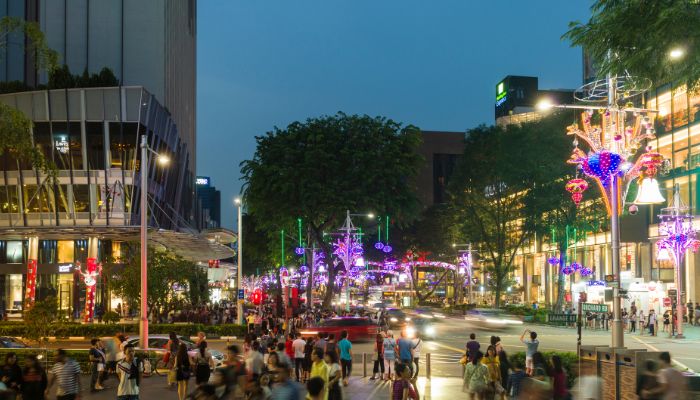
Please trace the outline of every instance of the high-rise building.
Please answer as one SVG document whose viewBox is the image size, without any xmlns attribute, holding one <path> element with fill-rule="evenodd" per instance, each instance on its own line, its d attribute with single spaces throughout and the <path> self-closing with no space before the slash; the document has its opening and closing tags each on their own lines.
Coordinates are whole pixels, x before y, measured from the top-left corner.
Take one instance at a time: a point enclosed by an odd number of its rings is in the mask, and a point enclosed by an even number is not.
<svg viewBox="0 0 700 400">
<path fill-rule="evenodd" d="M 422 131 L 423 141 L 418 151 L 424 159 L 425 163 L 419 171 L 417 178 L 417 191 L 418 197 L 424 207 L 445 203 L 447 199 L 446 193 L 447 185 L 460 157 L 464 153 L 465 132 L 429 131 Z"/>
<path fill-rule="evenodd" d="M 46 36 L 49 47 L 60 53 L 60 63 L 67 65 L 73 74 L 98 73 L 104 66 L 112 70 L 122 86 L 142 86 L 150 93 L 167 109 L 178 128 L 179 136 L 189 149 L 188 165 L 193 181 L 196 162 L 196 0 L 7 0 L 0 8 L 0 17 L 11 16 L 37 22 Z M 29 56 L 24 53 L 22 36 L 12 34 L 7 49 L 0 50 L 0 81 L 23 81 L 32 87 L 48 81 L 46 73 L 38 73 Z M 114 120 L 116 115 L 108 115 L 107 119 Z"/>
<path fill-rule="evenodd" d="M 205 228 L 219 228 L 221 225 L 221 193 L 211 183 L 210 177 L 198 176 L 195 182 L 197 199 L 200 212 L 199 217 L 200 221 L 199 225 Z"/>
<path fill-rule="evenodd" d="M 503 126 L 511 124 L 516 124 L 535 121 L 540 119 L 543 114 L 539 112 L 536 107 L 538 102 L 542 100 L 547 100 L 555 104 L 568 104 L 573 102 L 573 90 L 567 89 L 557 89 L 549 90 L 539 89 L 537 77 L 518 76 L 510 75 L 502 79 L 496 86 L 495 120 L 497 125 Z"/>
<path fill-rule="evenodd" d="M 28 293 L 35 293 L 36 300 L 55 295 L 62 311 L 77 315 L 86 303 L 85 287 L 80 278 L 78 264 L 121 261 L 127 256 L 124 241 L 139 241 L 140 214 L 148 208 L 149 244 L 168 248 L 195 262 L 232 257 L 232 249 L 220 245 L 219 239 L 211 240 L 198 232 L 194 178 L 196 140 L 195 123 L 195 77 L 196 1 L 192 0 L 101 0 L 8 0 L 0 9 L 0 13 L 37 22 L 46 36 L 49 46 L 61 54 L 60 62 L 68 66 L 72 74 L 97 73 L 106 67 L 114 72 L 119 84 L 108 87 L 72 87 L 45 89 L 47 78 L 44 73 L 37 73 L 22 48 L 23 37 L 13 34 L 0 64 L 0 80 L 19 81 L 37 89 L 0 95 L 0 102 L 22 111 L 33 123 L 31 138 L 45 157 L 57 166 L 55 182 L 26 162 L 6 153 L 0 159 L 0 308 L 20 311 Z M 99 278 L 94 302 L 107 310 L 119 303 Z M 142 160 L 139 143 L 144 135 L 152 151 L 169 156 L 170 162 L 165 166 L 160 165 L 152 153 Z M 148 162 L 148 204 L 140 204 L 141 167 Z M 218 234 L 217 238 L 233 236 Z"/>
</svg>

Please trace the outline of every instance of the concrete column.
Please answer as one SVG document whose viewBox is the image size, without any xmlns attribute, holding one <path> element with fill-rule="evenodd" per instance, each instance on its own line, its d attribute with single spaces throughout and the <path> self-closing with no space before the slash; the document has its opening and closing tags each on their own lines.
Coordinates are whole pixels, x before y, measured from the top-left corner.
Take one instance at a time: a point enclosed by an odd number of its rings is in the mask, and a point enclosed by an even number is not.
<svg viewBox="0 0 700 400">
<path fill-rule="evenodd" d="M 101 262 L 100 261 L 98 255 L 98 240 L 100 240 L 96 237 L 89 237 L 88 240 L 88 253 L 87 257 L 89 258 L 93 258 L 97 259 L 97 263 Z"/>
<path fill-rule="evenodd" d="M 29 237 L 28 242 L 28 252 L 27 259 L 39 260 L 38 259 L 38 247 L 39 238 L 37 237 Z"/>
</svg>

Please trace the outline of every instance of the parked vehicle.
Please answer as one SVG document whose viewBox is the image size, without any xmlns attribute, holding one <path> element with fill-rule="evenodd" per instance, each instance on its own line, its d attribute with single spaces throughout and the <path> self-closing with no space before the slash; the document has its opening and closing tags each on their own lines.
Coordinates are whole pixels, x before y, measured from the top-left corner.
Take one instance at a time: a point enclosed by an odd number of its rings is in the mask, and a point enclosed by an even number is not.
<svg viewBox="0 0 700 400">
<path fill-rule="evenodd" d="M 149 335 L 148 340 L 148 349 L 151 350 L 166 352 L 167 344 L 169 340 L 169 335 Z M 181 342 L 185 344 L 188 350 L 188 354 L 192 357 L 196 356 L 196 352 L 198 351 L 196 344 L 186 337 L 182 336 L 178 336 Z M 208 349 L 214 360 L 215 368 L 223 367 L 224 354 L 217 350 L 209 348 Z M 139 337 L 135 336 L 127 339 L 127 343 L 133 345 L 138 349 L 140 349 L 139 344 Z"/>
</svg>

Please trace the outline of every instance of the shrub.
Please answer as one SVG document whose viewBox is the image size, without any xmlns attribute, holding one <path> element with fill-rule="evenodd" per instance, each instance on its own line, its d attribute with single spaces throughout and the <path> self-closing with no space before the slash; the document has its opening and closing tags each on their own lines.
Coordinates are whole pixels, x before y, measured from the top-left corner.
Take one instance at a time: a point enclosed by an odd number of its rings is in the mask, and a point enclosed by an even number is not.
<svg viewBox="0 0 700 400">
<path fill-rule="evenodd" d="M 103 315 L 102 320 L 107 324 L 115 324 L 119 322 L 120 318 L 119 314 L 113 311 L 108 311 Z"/>
<path fill-rule="evenodd" d="M 578 375 L 578 358 L 576 352 L 542 352 L 546 361 L 547 361 L 549 367 L 551 366 L 550 362 L 552 355 L 557 355 L 561 358 L 563 367 L 566 373 L 567 379 L 567 387 L 573 387 L 574 382 Z M 525 365 L 525 353 L 523 352 L 510 353 L 508 357 L 511 364 L 515 364 L 516 361 L 520 360 Z"/>
<path fill-rule="evenodd" d="M 31 335 L 40 338 L 51 336 L 63 338 L 74 336 L 95 337 L 113 336 L 115 333 L 138 334 L 139 324 L 90 324 L 68 323 L 48 323 L 41 329 L 45 329 L 38 336 L 36 332 L 32 333 L 24 323 L 8 322 L 1 322 L 0 327 L 0 336 L 16 336 L 36 340 Z M 211 337 L 222 336 L 244 336 L 247 331 L 245 326 L 233 324 L 217 325 L 209 325 L 185 323 L 181 324 L 149 324 L 149 330 L 150 334 L 167 334 L 171 331 L 183 336 L 193 336 L 201 330 Z"/>
</svg>

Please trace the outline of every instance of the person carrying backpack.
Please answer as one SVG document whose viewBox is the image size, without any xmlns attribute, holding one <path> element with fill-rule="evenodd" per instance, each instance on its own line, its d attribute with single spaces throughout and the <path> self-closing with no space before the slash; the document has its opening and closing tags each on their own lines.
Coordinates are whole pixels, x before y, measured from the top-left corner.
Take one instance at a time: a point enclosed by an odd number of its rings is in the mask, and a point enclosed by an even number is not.
<svg viewBox="0 0 700 400">
<path fill-rule="evenodd" d="M 143 371 L 143 365 L 135 356 L 135 350 L 133 345 L 126 345 L 124 351 L 125 357 L 117 363 L 117 374 L 119 378 L 119 383 L 117 391 L 117 400 L 139 400 L 139 386 Z"/>
<path fill-rule="evenodd" d="M 207 349 L 207 341 L 200 341 L 198 347 L 198 351 L 195 357 L 195 379 L 197 386 L 208 382 L 211 375 L 211 371 L 215 366 L 215 364 L 211 354 Z"/>
</svg>

